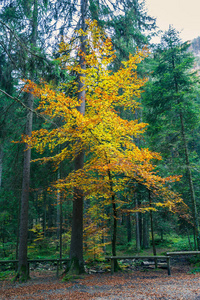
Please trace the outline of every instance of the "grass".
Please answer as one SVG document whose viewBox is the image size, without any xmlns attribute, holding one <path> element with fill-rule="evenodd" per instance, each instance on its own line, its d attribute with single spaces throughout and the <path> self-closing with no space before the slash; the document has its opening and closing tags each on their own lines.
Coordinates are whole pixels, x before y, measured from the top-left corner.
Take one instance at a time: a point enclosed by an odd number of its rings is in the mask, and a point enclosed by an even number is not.
<svg viewBox="0 0 200 300">
<path fill-rule="evenodd" d="M 187 273 L 192 274 L 200 273 L 200 267 L 196 267 L 191 270 L 189 270 L 191 271 Z"/>
<path fill-rule="evenodd" d="M 6 280 L 7 279 L 11 279 L 15 274 L 16 273 L 12 270 L 8 270 L 4 271 L 1 271 L 0 274 L 0 281 Z"/>
<path fill-rule="evenodd" d="M 183 236 L 172 234 L 174 235 L 165 235 L 164 240 L 163 238 L 162 242 L 159 236 L 155 235 L 155 240 L 157 255 L 166 255 L 167 252 L 180 251 L 185 251 L 194 250 L 194 244 L 192 241 L 192 236 L 190 237 L 192 246 L 192 250 L 190 247 L 188 240 L 188 238 Z M 136 245 L 135 241 L 125 245 L 118 245 L 117 248 L 117 255 L 134 255 L 136 254 L 146 256 L 153 255 L 152 246 L 152 245 L 147 249 L 143 249 L 138 253 L 136 249 Z"/>
</svg>

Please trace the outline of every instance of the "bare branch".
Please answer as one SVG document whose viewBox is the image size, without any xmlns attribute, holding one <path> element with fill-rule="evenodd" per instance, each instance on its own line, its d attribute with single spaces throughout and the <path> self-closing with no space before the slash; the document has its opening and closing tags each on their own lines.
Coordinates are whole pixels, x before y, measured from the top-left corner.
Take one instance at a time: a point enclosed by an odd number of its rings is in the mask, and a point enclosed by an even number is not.
<svg viewBox="0 0 200 300">
<path fill-rule="evenodd" d="M 0 23 L 8 29 L 14 36 L 18 42 L 22 47 L 23 49 L 24 47 L 24 50 L 28 52 L 32 55 L 36 57 L 44 60 L 48 62 L 49 64 L 49 61 L 44 57 L 37 54 L 36 54 L 25 45 L 17 35 L 14 30 L 7 25 L 7 24 L 0 20 Z"/>
<path fill-rule="evenodd" d="M 0 89 L 1 94 L 2 93 L 13 100 L 18 102 L 19 103 L 26 109 L 37 115 L 37 116 L 42 118 L 47 122 L 54 125 L 58 128 L 60 127 L 56 124 L 57 123 L 51 121 L 43 116 L 43 115 L 39 113 L 35 110 L 30 108 L 22 102 L 19 98 L 11 96 L 11 95 L 4 91 L 5 90 Z M 21 89 L 19 94 L 21 93 L 22 89 Z"/>
</svg>

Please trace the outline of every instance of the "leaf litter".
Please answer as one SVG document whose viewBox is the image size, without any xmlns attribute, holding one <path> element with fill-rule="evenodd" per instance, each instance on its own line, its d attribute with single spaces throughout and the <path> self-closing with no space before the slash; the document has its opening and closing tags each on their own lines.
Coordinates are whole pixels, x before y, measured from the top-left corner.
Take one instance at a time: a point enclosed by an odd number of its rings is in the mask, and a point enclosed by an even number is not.
<svg viewBox="0 0 200 300">
<path fill-rule="evenodd" d="M 119 272 L 112 275 L 108 273 L 85 274 L 82 278 L 73 280 L 68 282 L 62 282 L 61 279 L 57 279 L 52 272 L 32 272 L 31 275 L 32 279 L 26 283 L 21 284 L 17 283 L 11 283 L 11 281 L 4 281 L 0 282 L 0 300 L 68 300 L 104 300 L 108 299 L 119 300 L 125 299 L 128 300 L 133 299 L 148 300 L 171 300 L 175 299 L 200 300 L 200 273 L 188 274 L 189 267 L 184 266 L 184 268 L 180 266 L 178 267 L 173 267 L 171 276 L 166 275 L 166 270 L 156 270 L 123 272 Z"/>
</svg>

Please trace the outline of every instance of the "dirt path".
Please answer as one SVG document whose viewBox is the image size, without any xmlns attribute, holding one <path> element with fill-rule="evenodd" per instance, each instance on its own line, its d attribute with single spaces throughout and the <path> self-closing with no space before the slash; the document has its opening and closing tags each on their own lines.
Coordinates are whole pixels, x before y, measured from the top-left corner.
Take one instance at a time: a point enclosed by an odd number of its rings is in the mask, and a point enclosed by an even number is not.
<svg viewBox="0 0 200 300">
<path fill-rule="evenodd" d="M 45 299 L 49 300 L 74 299 L 80 300 L 82 299 L 87 300 L 91 299 L 100 300 L 113 299 L 118 300 L 141 299 L 145 300 L 150 299 L 160 299 L 164 300 L 175 299 L 200 300 L 200 274 L 188 274 L 188 268 L 176 267 L 172 268 L 172 275 L 168 277 L 166 270 L 137 271 L 126 273 L 128 272 L 121 272 L 112 276 L 108 273 L 90 275 L 86 275 L 81 279 L 77 279 L 70 282 L 64 283 L 56 279 L 54 274 L 47 272 L 48 273 L 31 272 L 32 280 L 24 284 L 17 283 L 13 284 L 6 281 L 0 283 L 0 299 L 5 300 L 20 300 L 24 299 L 35 300 Z"/>
</svg>

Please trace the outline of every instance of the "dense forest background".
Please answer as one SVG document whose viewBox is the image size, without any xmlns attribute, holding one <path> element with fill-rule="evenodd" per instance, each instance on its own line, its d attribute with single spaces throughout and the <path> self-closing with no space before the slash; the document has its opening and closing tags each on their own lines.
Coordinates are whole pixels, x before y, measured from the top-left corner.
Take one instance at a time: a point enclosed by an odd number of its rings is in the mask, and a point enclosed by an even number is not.
<svg viewBox="0 0 200 300">
<path fill-rule="evenodd" d="M 35 148 L 27 150 L 27 143 L 22 142 L 22 135 L 31 136 L 32 131 L 44 129 L 50 132 L 62 126 L 64 118 L 61 114 L 45 117 L 37 111 L 41 95 L 36 97 L 31 91 L 27 93 L 23 89 L 26 79 L 40 85 L 41 78 L 55 90 L 62 90 L 67 96 L 83 98 L 84 96 L 72 88 L 73 84 L 81 81 L 77 70 L 69 72 L 63 65 L 67 62 L 61 59 L 65 56 L 71 59 L 68 55 L 70 49 L 67 45 L 64 49 L 58 45 L 69 38 L 69 45 L 79 40 L 83 52 L 90 53 L 90 49 L 84 50 L 85 40 L 78 30 L 87 31 L 86 19 L 95 20 L 105 36 L 110 38 L 115 52 L 115 59 L 107 66 L 113 74 L 121 69 L 122 61 L 129 61 L 129 52 L 134 56 L 146 46 L 149 50 L 149 54 L 137 67 L 138 78 L 147 78 L 138 101 L 140 106 L 133 110 L 124 108 L 120 105 L 114 109 L 120 117 L 128 122 L 148 123 L 146 131 L 140 136 L 132 136 L 132 140 L 138 149 L 147 148 L 151 151 L 156 151 L 162 156 L 161 160 L 152 159 L 157 174 L 163 178 L 181 176 L 180 181 L 167 180 L 165 184 L 169 192 L 163 192 L 163 196 L 154 194 L 155 187 L 149 186 L 139 177 L 107 168 L 108 172 L 109 192 L 84 194 L 82 211 L 83 223 L 82 233 L 83 255 L 87 262 L 103 259 L 106 254 L 116 255 L 116 251 L 140 252 L 153 246 L 153 253 L 156 254 L 156 245 L 164 243 L 168 246 L 178 240 L 180 250 L 200 249 L 199 220 L 200 200 L 199 179 L 200 169 L 199 68 L 200 38 L 184 44 L 179 38 L 179 34 L 172 26 L 164 33 L 159 44 L 152 44 L 151 39 L 157 33 L 156 20 L 147 14 L 144 3 L 136 0 L 114 2 L 83 0 L 78 5 L 76 1 L 20 0 L 4 0 L 0 6 L 0 196 L 0 259 L 19 259 L 23 265 L 25 257 L 73 257 L 78 244 L 71 237 L 75 220 L 80 217 L 75 216 L 73 193 L 69 193 L 66 187 L 58 187 L 55 183 L 60 182 L 69 176 L 73 170 L 79 171 L 90 159 L 93 154 L 73 151 L 73 155 L 59 160 L 59 154 L 68 148 L 79 147 L 81 143 L 70 142 L 66 137 L 63 142 L 55 142 L 53 149 L 47 147 L 41 151 Z M 182 199 L 185 204 L 172 204 L 172 191 Z M 55 158 L 41 164 L 40 158 L 58 156 L 59 164 L 55 165 Z M 77 54 L 74 59 L 83 67 L 83 63 Z M 95 183 L 103 176 L 96 171 Z M 81 253 L 77 253 L 78 259 L 81 267 Z M 80 191 L 75 187 L 75 195 L 79 195 Z M 123 181 L 124 177 L 129 176 L 129 180 Z M 98 185 L 94 189 L 102 191 Z M 81 108 L 76 109 L 82 114 Z M 138 98 L 133 94 L 133 99 Z"/>
</svg>

